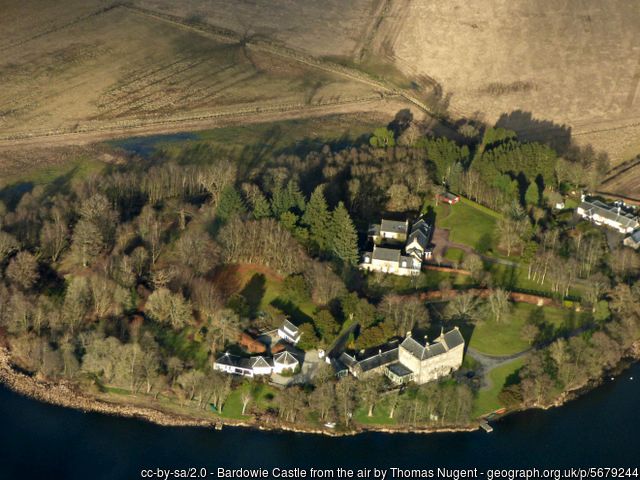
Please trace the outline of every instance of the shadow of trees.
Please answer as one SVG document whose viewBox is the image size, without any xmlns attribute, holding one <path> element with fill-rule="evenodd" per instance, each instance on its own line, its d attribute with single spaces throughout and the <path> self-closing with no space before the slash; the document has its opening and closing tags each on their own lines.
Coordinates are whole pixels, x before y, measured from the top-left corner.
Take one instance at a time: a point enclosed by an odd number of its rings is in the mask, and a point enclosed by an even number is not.
<svg viewBox="0 0 640 480">
<path fill-rule="evenodd" d="M 531 142 L 537 142 L 547 144 L 562 155 L 568 151 L 571 145 L 571 127 L 565 125 L 561 125 L 549 120 L 536 119 L 531 112 L 520 110 L 516 110 L 509 113 L 503 113 L 495 124 L 496 127 L 509 129 L 515 131 L 519 139 Z"/>
</svg>

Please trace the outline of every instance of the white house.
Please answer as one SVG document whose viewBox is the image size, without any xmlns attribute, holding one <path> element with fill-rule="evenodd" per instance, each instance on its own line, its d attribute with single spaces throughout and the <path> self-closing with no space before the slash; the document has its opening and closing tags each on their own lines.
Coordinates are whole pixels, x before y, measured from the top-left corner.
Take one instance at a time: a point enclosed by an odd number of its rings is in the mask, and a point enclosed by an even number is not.
<svg viewBox="0 0 640 480">
<path fill-rule="evenodd" d="M 369 235 L 375 244 L 389 242 L 402 244 L 407 240 L 408 226 L 408 220 L 400 221 L 382 219 L 381 224 L 372 224 L 369 230 Z"/>
<path fill-rule="evenodd" d="M 401 250 L 381 247 L 374 245 L 372 252 L 364 252 L 363 259 L 360 268 L 364 270 L 375 271 L 385 273 L 389 273 L 402 276 L 414 276 L 420 274 L 422 262 L 413 256 L 402 256 Z"/>
<path fill-rule="evenodd" d="M 640 227 L 640 223 L 637 216 L 625 211 L 622 204 L 609 204 L 596 200 L 587 200 L 583 195 L 582 201 L 575 212 L 581 217 L 597 225 L 605 225 L 614 229 L 624 234 L 629 234 Z"/>
<path fill-rule="evenodd" d="M 301 335 L 299 329 L 288 320 L 285 320 L 281 327 L 278 328 L 278 336 L 282 339 L 287 341 L 295 345 L 299 342 Z"/>
<path fill-rule="evenodd" d="M 364 270 L 388 273 L 403 276 L 416 276 L 420 274 L 423 261 L 431 258 L 432 250 L 430 245 L 433 227 L 422 219 L 413 224 L 410 233 L 408 229 L 409 224 L 407 220 L 403 222 L 387 220 L 383 219 L 380 225 L 372 225 L 369 231 L 369 236 L 373 243 L 373 250 L 364 252 L 359 267 Z"/>
<path fill-rule="evenodd" d="M 273 360 L 262 356 L 258 356 L 249 358 L 245 358 L 234 355 L 227 352 L 216 360 L 214 364 L 214 370 L 220 371 L 226 373 L 252 377 L 259 375 L 270 375 L 273 371 Z"/>
<path fill-rule="evenodd" d="M 273 369 L 274 373 L 293 372 L 300 364 L 297 358 L 286 350 L 275 355 L 273 359 Z"/>
<path fill-rule="evenodd" d="M 430 244 L 433 227 L 423 220 L 425 219 L 420 219 L 413 225 L 405 247 L 406 254 L 422 262 L 431 258 L 433 253 Z"/>
</svg>

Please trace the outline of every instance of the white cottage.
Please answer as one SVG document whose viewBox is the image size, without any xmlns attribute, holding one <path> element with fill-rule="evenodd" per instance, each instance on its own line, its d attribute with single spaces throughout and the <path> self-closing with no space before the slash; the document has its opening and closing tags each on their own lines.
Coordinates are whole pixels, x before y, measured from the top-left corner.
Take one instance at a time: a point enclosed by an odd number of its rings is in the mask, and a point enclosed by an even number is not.
<svg viewBox="0 0 640 480">
<path fill-rule="evenodd" d="M 278 328 L 278 337 L 295 345 L 299 342 L 301 335 L 299 329 L 288 320 L 285 320 L 282 325 L 282 326 Z"/>
<path fill-rule="evenodd" d="M 213 366 L 214 370 L 226 373 L 251 377 L 262 375 L 270 375 L 273 371 L 273 361 L 269 358 L 261 356 L 246 358 L 233 355 L 227 352 L 216 360 Z"/>
<path fill-rule="evenodd" d="M 300 363 L 296 357 L 286 350 L 275 355 L 273 359 L 273 369 L 274 373 L 280 374 L 284 372 L 292 372 L 296 370 Z"/>
<path fill-rule="evenodd" d="M 581 217 L 597 225 L 604 225 L 614 229 L 624 234 L 629 234 L 640 227 L 640 223 L 637 216 L 624 210 L 622 204 L 608 204 L 598 200 L 587 200 L 583 195 L 583 200 L 577 208 L 576 213 Z"/>
</svg>

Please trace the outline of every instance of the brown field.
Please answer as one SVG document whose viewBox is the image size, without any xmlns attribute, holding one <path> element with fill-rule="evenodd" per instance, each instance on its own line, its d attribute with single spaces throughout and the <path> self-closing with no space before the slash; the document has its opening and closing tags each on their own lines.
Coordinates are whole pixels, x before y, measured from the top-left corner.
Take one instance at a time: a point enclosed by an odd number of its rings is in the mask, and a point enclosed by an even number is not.
<svg viewBox="0 0 640 480">
<path fill-rule="evenodd" d="M 156 131 L 179 130 L 233 116 L 250 122 L 267 113 L 285 118 L 305 116 L 312 106 L 316 114 L 389 109 L 388 100 L 378 102 L 400 86 L 431 107 L 445 108 L 452 119 L 470 117 L 512 128 L 528 139 L 552 139 L 561 147 L 570 140 L 608 152 L 614 166 L 640 154 L 640 11 L 635 1 L 619 0 L 604 3 L 594 0 L 480 0 L 476 2 L 419 0 L 292 1 L 288 0 L 133 0 L 131 8 L 100 0 L 73 0 L 62 2 L 0 0 L 0 141 L 61 132 L 60 142 L 77 142 L 103 131 L 105 135 L 122 135 L 133 127 Z M 327 59 L 348 65 L 348 71 L 335 70 Z M 368 74 L 359 78 L 358 69 Z"/>
<path fill-rule="evenodd" d="M 232 37 L 227 38 L 124 7 L 105 8 L 101 1 L 85 2 L 80 10 L 65 2 L 57 9 L 49 8 L 39 24 L 33 17 L 20 18 L 19 11 L 36 11 L 36 6 L 47 2 L 32 2 L 30 7 L 9 7 L 9 15 L 0 19 L 0 27 L 9 19 L 21 23 L 23 27 L 6 30 L 0 28 L 0 103 L 0 137 L 4 140 L 55 133 L 92 132 L 103 130 L 212 118 L 220 115 L 289 110 L 381 100 L 381 94 L 374 86 L 271 53 L 248 48 Z M 32 32 L 31 37 L 23 37 L 25 28 Z"/>
<path fill-rule="evenodd" d="M 640 153 L 638 138 L 640 118 L 640 10 L 637 3 L 621 0 L 602 2 L 595 0 L 523 0 L 501 1 L 492 0 L 435 2 L 428 0 L 394 2 L 396 13 L 383 22 L 379 29 L 377 49 L 386 55 L 408 74 L 427 74 L 441 85 L 445 97 L 449 96 L 450 111 L 459 116 L 476 116 L 490 122 L 501 121 L 533 136 L 547 132 L 562 135 L 561 125 L 570 130 L 577 142 L 608 151 L 614 161 L 622 161 Z M 507 116 L 518 109 L 526 114 Z M 542 123 L 549 120 L 556 125 Z"/>
</svg>

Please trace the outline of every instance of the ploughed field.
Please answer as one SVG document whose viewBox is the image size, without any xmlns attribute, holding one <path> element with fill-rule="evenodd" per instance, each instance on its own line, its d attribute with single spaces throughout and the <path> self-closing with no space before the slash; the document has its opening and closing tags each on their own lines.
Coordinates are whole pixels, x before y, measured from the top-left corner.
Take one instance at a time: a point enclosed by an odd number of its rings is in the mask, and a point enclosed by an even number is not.
<svg viewBox="0 0 640 480">
<path fill-rule="evenodd" d="M 239 37 L 220 35 L 125 6 L 113 6 L 97 0 L 78 2 L 51 2 L 34 0 L 25 2 L 3 2 L 0 22 L 0 137 L 8 139 L 37 134 L 90 131 L 201 118 L 223 114 L 234 114 L 332 104 L 380 98 L 371 86 L 270 53 L 247 48 Z"/>
<path fill-rule="evenodd" d="M 539 0 L 517 0 L 505 2 L 496 0 L 435 2 L 430 0 L 394 1 L 393 12 L 382 22 L 378 33 L 379 49 L 408 74 L 430 76 L 440 84 L 451 112 L 467 116 L 476 114 L 488 121 L 498 121 L 534 138 L 551 134 L 562 138 L 569 130 L 577 141 L 609 152 L 614 160 L 625 160 L 640 152 L 640 35 L 640 10 L 636 2 L 621 0 L 602 2 L 595 0 L 562 0 L 555 2 Z"/>
</svg>

